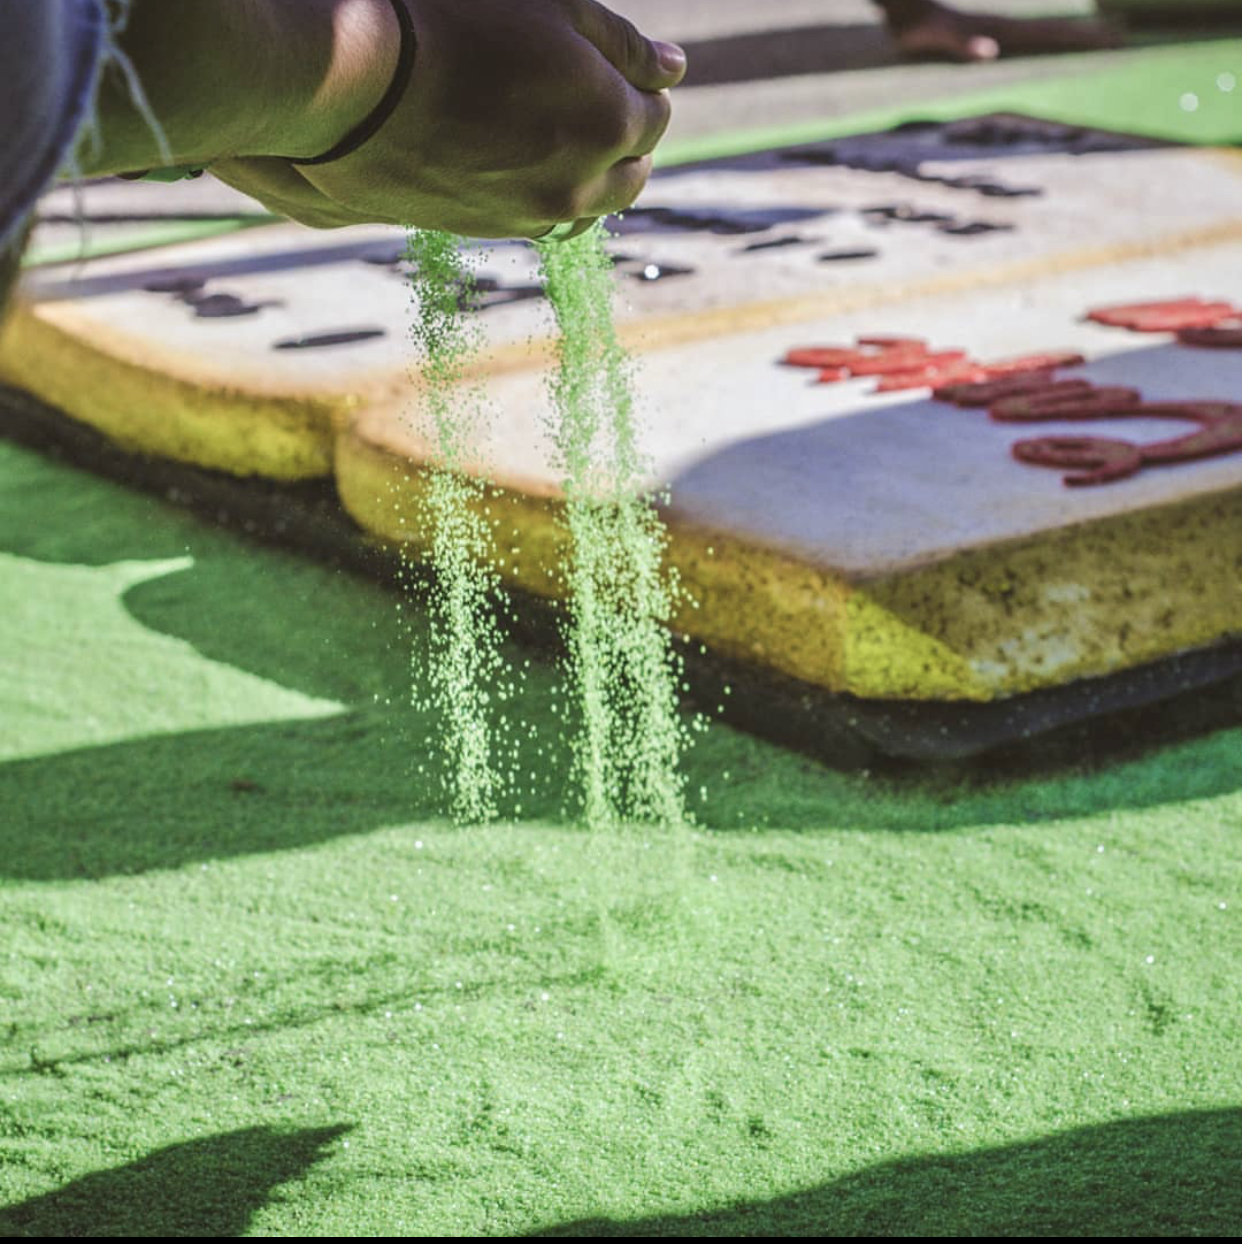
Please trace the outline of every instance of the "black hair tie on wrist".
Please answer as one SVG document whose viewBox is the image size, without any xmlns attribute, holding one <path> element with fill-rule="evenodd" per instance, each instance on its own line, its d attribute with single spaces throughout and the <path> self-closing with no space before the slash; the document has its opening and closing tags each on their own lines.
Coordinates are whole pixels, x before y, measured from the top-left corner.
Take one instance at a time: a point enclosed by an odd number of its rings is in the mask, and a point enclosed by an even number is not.
<svg viewBox="0 0 1242 1244">
<path fill-rule="evenodd" d="M 412 74 L 417 45 L 413 22 L 404 0 L 390 0 L 400 28 L 400 45 L 398 61 L 393 77 L 384 96 L 368 116 L 329 151 L 317 157 L 304 159 L 290 159 L 290 163 L 305 166 L 320 165 L 335 161 L 354 152 L 372 137 L 390 117 L 402 99 Z"/>
<path fill-rule="evenodd" d="M 403 0 L 390 0 L 400 28 L 401 35 L 398 62 L 391 82 L 383 98 L 367 117 L 328 152 L 313 158 L 288 160 L 295 165 L 321 165 L 337 160 L 355 151 L 371 138 L 388 119 L 402 98 L 412 74 L 417 46 L 413 22 Z M 123 179 L 172 182 L 200 177 L 205 170 L 198 166 L 173 166 L 154 170 L 150 169 L 117 174 Z"/>
</svg>

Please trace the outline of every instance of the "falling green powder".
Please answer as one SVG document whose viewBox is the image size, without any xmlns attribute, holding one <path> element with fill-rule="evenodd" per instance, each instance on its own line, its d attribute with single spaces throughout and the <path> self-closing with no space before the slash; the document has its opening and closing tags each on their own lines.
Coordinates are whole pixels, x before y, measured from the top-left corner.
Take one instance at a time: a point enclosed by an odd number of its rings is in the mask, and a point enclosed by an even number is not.
<svg viewBox="0 0 1242 1244">
<path fill-rule="evenodd" d="M 444 779 L 451 813 L 459 821 L 476 824 L 496 817 L 503 781 L 501 764 L 496 752 L 496 732 L 506 724 L 491 696 L 506 684 L 499 619 L 506 611 L 487 514 L 488 481 L 470 463 L 471 446 L 477 442 L 484 408 L 480 395 L 463 384 L 468 363 L 479 351 L 481 329 L 471 312 L 476 282 L 458 239 L 445 233 L 410 230 L 406 257 L 412 264 L 416 307 L 412 335 L 419 348 L 420 426 L 436 449 L 436 460 L 426 468 L 423 493 L 430 561 L 435 577 L 430 614 L 430 643 L 425 670 L 416 670 L 414 688 L 428 687 L 445 726 L 443 736 L 448 761 Z"/>
<path fill-rule="evenodd" d="M 613 263 L 604 248 L 605 232 L 598 224 L 576 240 L 539 246 L 546 292 L 558 325 L 557 367 L 551 383 L 553 415 L 550 429 L 563 479 L 572 555 L 564 571 L 570 615 L 567 637 L 570 670 L 581 704 L 584 725 L 576 750 L 587 826 L 600 828 L 623 821 L 653 822 L 670 827 L 685 823 L 680 757 L 686 736 L 677 705 L 680 670 L 668 629 L 679 592 L 674 574 L 663 569 L 666 535 L 652 498 L 643 494 L 646 466 L 637 446 L 630 367 L 613 325 Z"/>
<path fill-rule="evenodd" d="M 676 576 L 663 567 L 666 535 L 652 498 L 643 494 L 645 465 L 637 447 L 629 367 L 612 319 L 613 276 L 600 224 L 579 239 L 539 247 L 546 290 L 559 330 L 549 429 L 563 476 L 571 559 L 562 570 L 568 606 L 568 667 L 583 726 L 573 742 L 586 826 L 596 830 L 637 822 L 675 828 L 686 824 L 680 761 L 686 733 L 677 706 L 681 670 L 667 627 L 678 599 Z M 484 405 L 463 383 L 468 363 L 480 346 L 480 328 L 470 309 L 474 283 L 459 240 L 442 233 L 411 231 L 408 251 L 417 303 L 413 337 L 421 349 L 421 421 L 438 454 L 425 485 L 430 562 L 435 575 L 427 681 L 444 722 L 451 810 L 462 821 L 494 818 L 504 783 L 497 756 L 489 688 L 504 683 L 499 620 L 508 611 L 485 511 L 489 487 L 472 458 Z"/>
</svg>

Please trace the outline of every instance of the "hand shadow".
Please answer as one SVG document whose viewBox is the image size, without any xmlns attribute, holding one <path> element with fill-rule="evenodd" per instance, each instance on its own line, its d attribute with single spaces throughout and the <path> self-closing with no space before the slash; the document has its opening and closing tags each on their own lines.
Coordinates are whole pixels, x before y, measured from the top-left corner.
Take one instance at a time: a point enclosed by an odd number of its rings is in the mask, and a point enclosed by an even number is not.
<svg viewBox="0 0 1242 1244">
<path fill-rule="evenodd" d="M 656 1216 L 635 1220 L 594 1219 L 560 1225 L 531 1234 L 575 1236 L 619 1235 L 788 1237 L 801 1235 L 917 1237 L 932 1235 L 996 1237 L 1039 1235 L 1127 1238 L 1149 1235 L 1231 1235 L 1242 1215 L 1242 1181 L 1238 1177 L 1238 1154 L 1242 1145 L 1242 1110 L 1224 1109 L 1195 1111 L 1089 1126 L 1023 1143 L 961 1154 L 911 1157 L 877 1165 L 811 1190 L 769 1200 L 756 1200 L 688 1216 Z"/>
<path fill-rule="evenodd" d="M 333 1142 L 351 1130 L 347 1125 L 289 1131 L 255 1127 L 166 1147 L 128 1165 L 83 1176 L 52 1192 L 0 1209 L 0 1236 L 234 1237 L 247 1234 L 253 1217 L 264 1207 L 277 1187 L 304 1177 L 311 1167 L 328 1156 Z"/>
</svg>

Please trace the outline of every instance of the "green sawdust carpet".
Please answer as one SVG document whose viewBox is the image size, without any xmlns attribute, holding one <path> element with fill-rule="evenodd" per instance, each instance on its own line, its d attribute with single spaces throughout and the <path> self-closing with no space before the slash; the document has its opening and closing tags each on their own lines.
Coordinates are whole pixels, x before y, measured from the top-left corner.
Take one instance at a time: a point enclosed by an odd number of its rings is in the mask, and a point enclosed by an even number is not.
<svg viewBox="0 0 1242 1244">
<path fill-rule="evenodd" d="M 149 500 L 0 442 L 0 1126 L 0 1234 L 1029 1233 L 1233 1233 L 1242 1221 L 1239 911 L 1242 730 L 1220 730 L 1089 769 L 872 775 L 837 772 L 720 727 L 686 762 L 699 831 L 673 867 L 660 836 L 599 851 L 562 811 L 569 796 L 555 671 L 533 658 L 519 710 L 535 733 L 521 745 L 525 787 L 507 825 L 458 830 L 438 816 L 438 723 L 409 708 L 409 650 L 423 641 L 416 610 L 403 633 L 391 596 L 371 584 L 233 538 Z"/>
</svg>

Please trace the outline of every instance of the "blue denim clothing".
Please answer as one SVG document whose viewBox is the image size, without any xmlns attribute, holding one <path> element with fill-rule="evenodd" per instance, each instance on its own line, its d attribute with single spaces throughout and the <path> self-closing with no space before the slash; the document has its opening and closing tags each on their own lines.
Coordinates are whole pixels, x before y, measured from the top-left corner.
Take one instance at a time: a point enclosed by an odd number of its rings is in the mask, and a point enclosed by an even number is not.
<svg viewBox="0 0 1242 1244">
<path fill-rule="evenodd" d="M 69 161 L 76 137 L 89 116 L 108 44 L 109 23 L 103 0 L 0 0 L 0 253 L 19 242 L 24 224 L 39 198 Z"/>
</svg>

